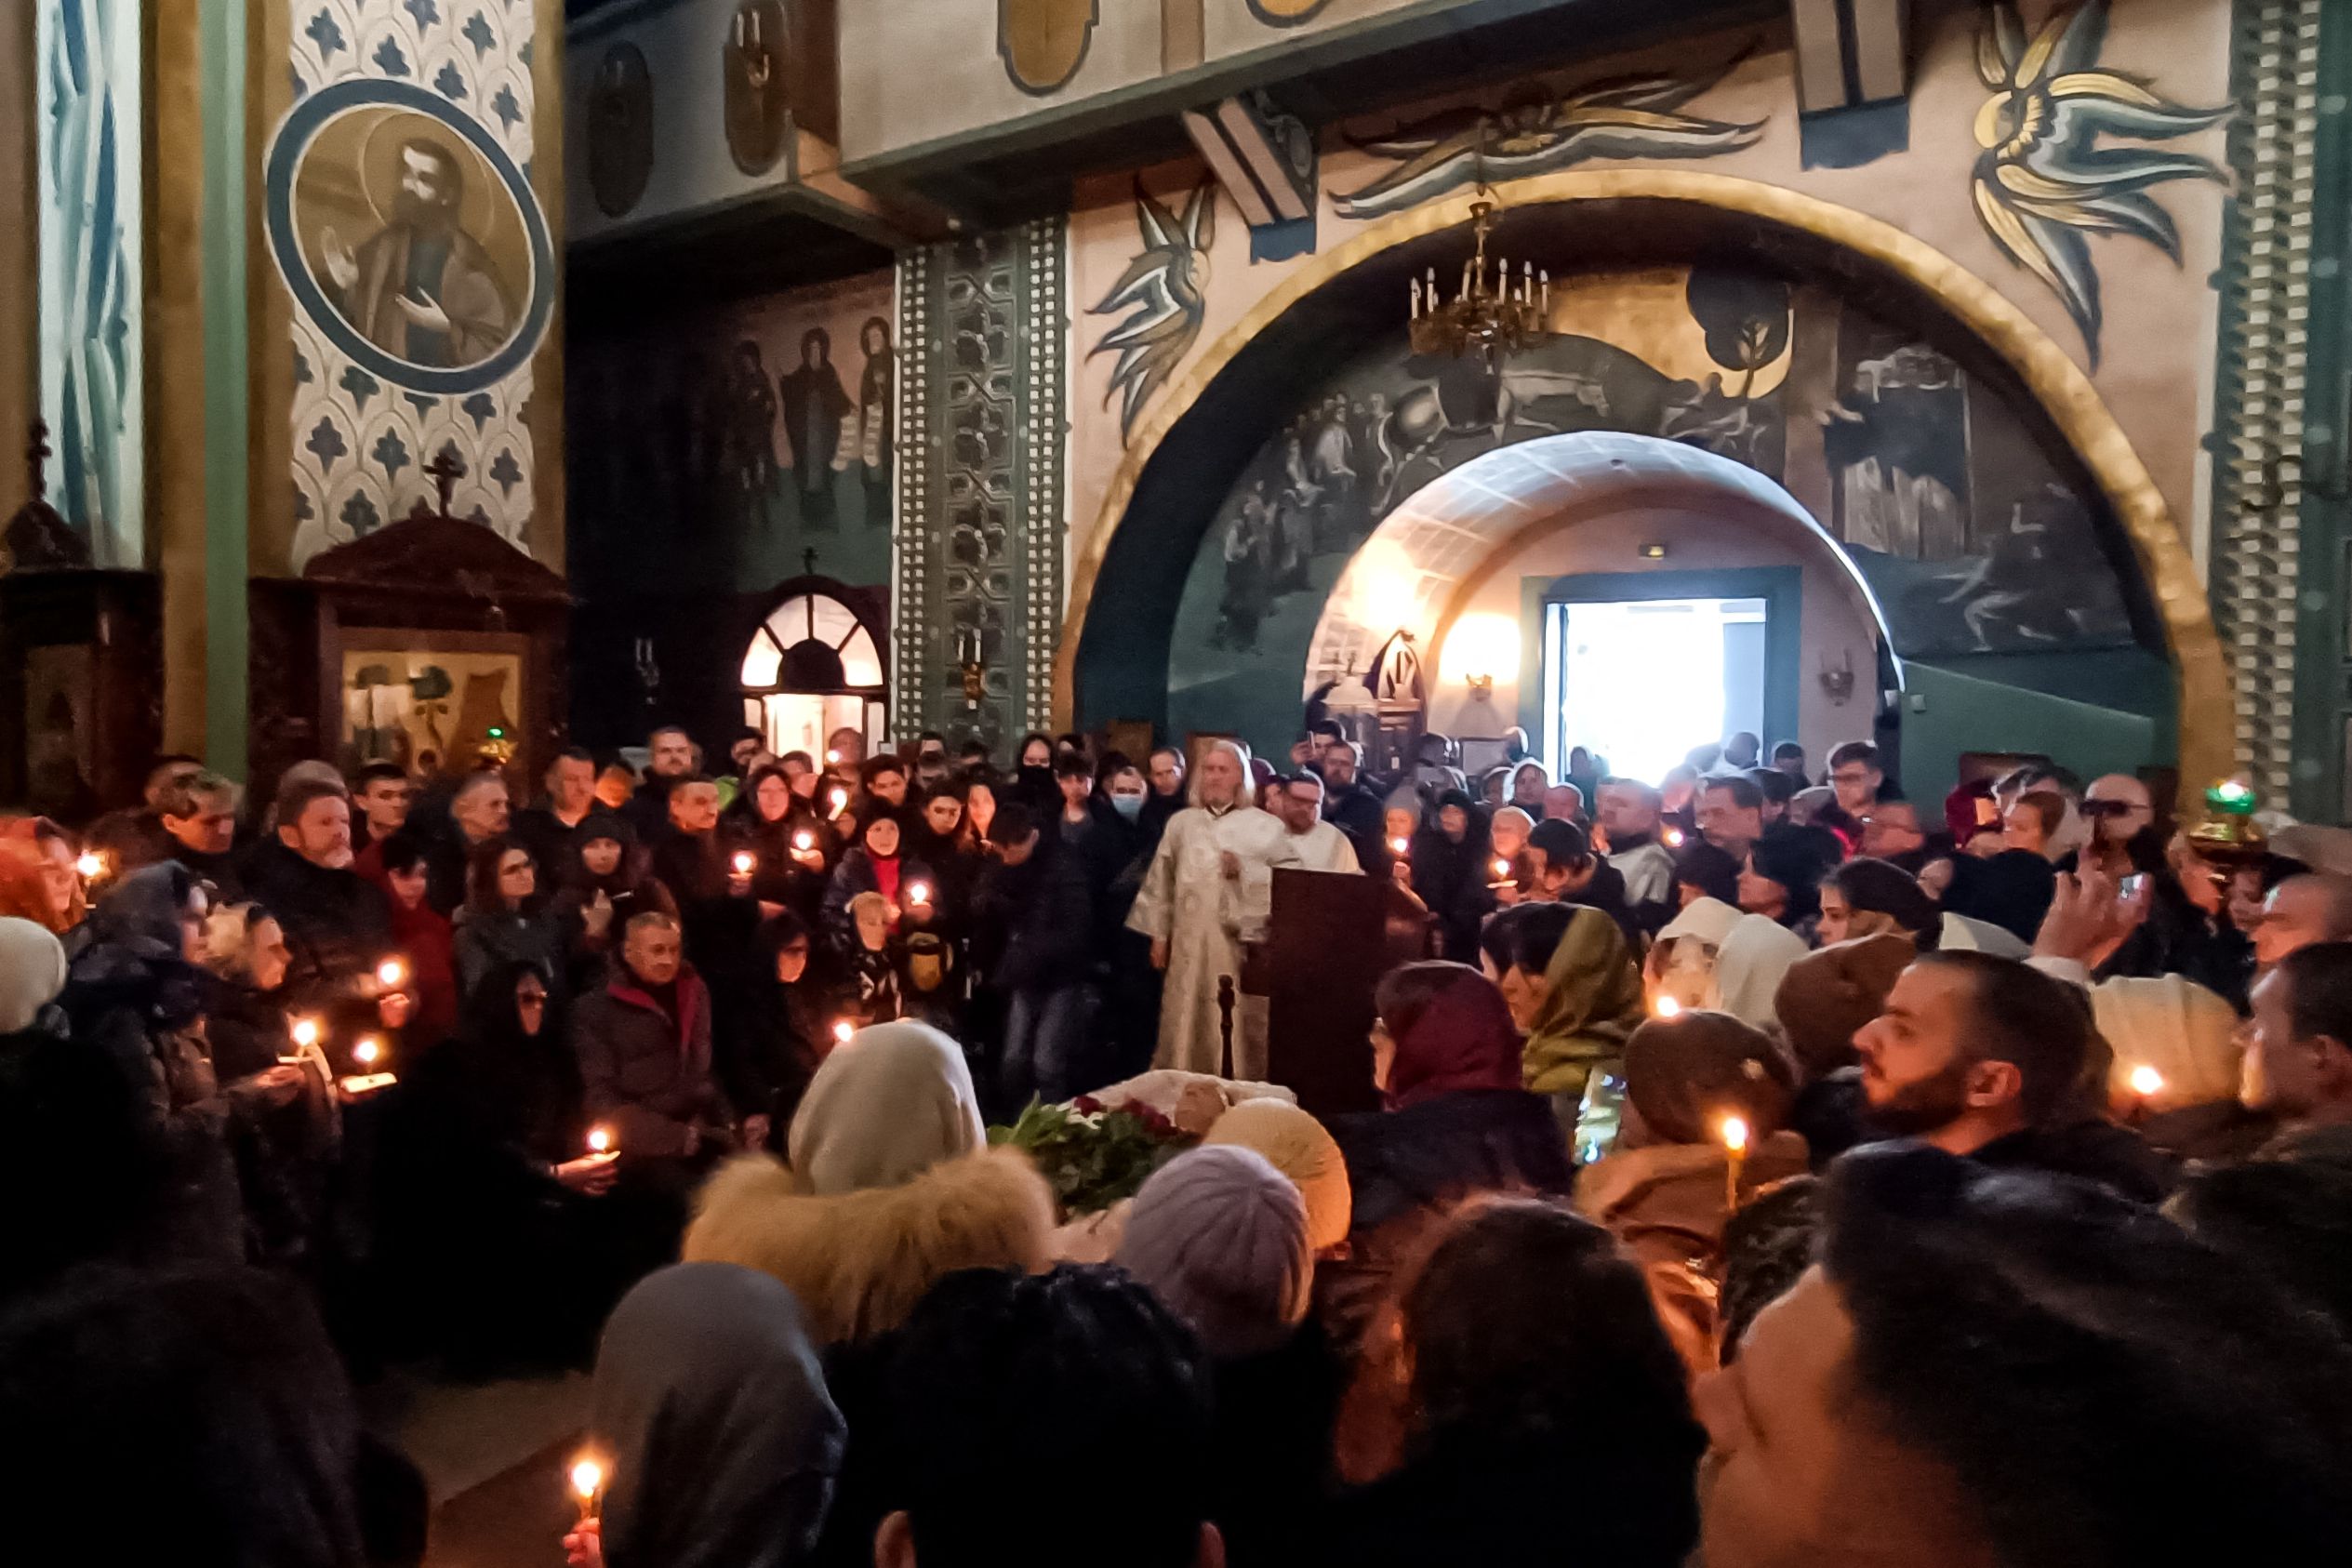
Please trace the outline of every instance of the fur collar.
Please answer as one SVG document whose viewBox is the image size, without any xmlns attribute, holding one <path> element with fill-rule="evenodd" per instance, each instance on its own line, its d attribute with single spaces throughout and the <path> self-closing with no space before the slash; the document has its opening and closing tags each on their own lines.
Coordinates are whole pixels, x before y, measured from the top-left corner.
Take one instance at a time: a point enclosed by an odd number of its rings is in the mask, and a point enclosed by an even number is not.
<svg viewBox="0 0 2352 1568">
<path fill-rule="evenodd" d="M 950 1272 L 970 1268 L 1044 1269 L 1056 1214 L 1049 1188 L 1024 1152 L 1007 1148 L 982 1149 L 941 1163 L 901 1186 L 820 1196 L 807 1193 L 786 1166 L 766 1154 L 741 1157 L 719 1170 L 702 1190 L 684 1244 L 683 1260 L 729 1262 L 764 1271 L 792 1289 L 807 1314 L 811 1337 L 819 1345 L 868 1340 L 899 1326 L 933 1283 Z"/>
</svg>

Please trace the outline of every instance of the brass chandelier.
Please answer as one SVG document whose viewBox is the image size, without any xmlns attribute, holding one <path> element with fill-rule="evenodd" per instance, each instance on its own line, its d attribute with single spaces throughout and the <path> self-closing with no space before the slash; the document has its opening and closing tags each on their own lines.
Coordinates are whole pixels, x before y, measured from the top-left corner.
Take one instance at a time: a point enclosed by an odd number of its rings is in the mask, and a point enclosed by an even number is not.
<svg viewBox="0 0 2352 1568">
<path fill-rule="evenodd" d="M 1521 352 L 1552 337 L 1548 323 L 1548 272 L 1525 260 L 1515 277 L 1508 259 L 1488 259 L 1488 244 L 1498 208 L 1484 175 L 1485 122 L 1480 124 L 1476 199 L 1471 207 L 1474 254 L 1464 262 L 1457 289 L 1451 300 L 1442 297 L 1435 266 L 1410 281 L 1410 344 L 1416 354 L 1447 353 L 1458 358 L 1476 351 L 1492 372 L 1504 355 Z"/>
</svg>

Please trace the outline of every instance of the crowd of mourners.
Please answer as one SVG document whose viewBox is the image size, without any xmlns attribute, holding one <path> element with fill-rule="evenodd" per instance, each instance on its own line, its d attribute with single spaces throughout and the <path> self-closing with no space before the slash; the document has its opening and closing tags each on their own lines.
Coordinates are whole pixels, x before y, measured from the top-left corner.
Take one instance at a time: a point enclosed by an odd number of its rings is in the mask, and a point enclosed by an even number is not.
<svg viewBox="0 0 2352 1568">
<path fill-rule="evenodd" d="M 854 729 L 778 758 L 747 730 L 719 757 L 664 727 L 631 760 L 565 750 L 526 800 L 511 774 L 300 764 L 259 799 L 186 757 L 161 760 L 140 804 L 86 823 L 0 820 L 0 1500 L 17 1561 L 338 1568 L 422 1561 L 428 1508 L 414 1466 L 359 1422 L 352 1390 L 405 1365 L 463 1380 L 592 1366 L 598 1486 L 546 1561 L 628 1568 L 848 1564 L 1581 1563 L 1601 1568 L 2116 1568 L 2328 1561 L 2352 1539 L 2352 861 L 2339 830 L 2294 828 L 2219 856 L 2139 779 L 2028 763 L 1920 808 L 1867 741 L 1825 758 L 1734 735 L 1654 781 L 1623 777 L 1579 747 L 1558 777 L 1524 751 L 1473 776 L 1440 735 L 1376 777 L 1337 723 L 1317 723 L 1277 768 L 1230 740 L 1135 757 L 1033 734 L 1005 761 L 932 734 L 874 754 Z M 1378 879 L 1426 930 L 1426 956 L 1386 973 L 1362 1060 L 1380 1110 L 1316 1117 L 1267 1078 L 1266 1013 L 1233 999 L 1243 948 L 1267 937 L 1281 869 Z M 1162 1141 L 1137 1188 L 1094 1207 L 1019 1133 L 1049 1107 L 1127 1111 Z"/>
</svg>

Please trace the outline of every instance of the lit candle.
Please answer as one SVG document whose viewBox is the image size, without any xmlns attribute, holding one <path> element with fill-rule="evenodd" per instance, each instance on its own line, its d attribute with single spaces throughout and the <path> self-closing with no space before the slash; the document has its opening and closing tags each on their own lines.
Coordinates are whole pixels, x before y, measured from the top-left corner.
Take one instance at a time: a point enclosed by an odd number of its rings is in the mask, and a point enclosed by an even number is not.
<svg viewBox="0 0 2352 1568">
<path fill-rule="evenodd" d="M 1509 880 L 1511 872 L 1510 862 L 1508 858 L 1497 857 L 1493 863 L 1494 875 L 1497 881 Z"/>
<path fill-rule="evenodd" d="M 378 966 L 377 977 L 380 984 L 387 989 L 395 989 L 403 985 L 406 977 L 406 966 L 401 959 L 395 957 L 387 959 Z"/>
<path fill-rule="evenodd" d="M 835 1022 L 832 1028 L 833 1037 L 837 1044 L 846 1044 L 855 1033 L 855 1025 L 849 1020 L 844 1018 Z"/>
<path fill-rule="evenodd" d="M 1656 998 L 1654 1009 L 1654 1015 L 1661 1018 L 1671 1018 L 1677 1017 L 1682 1009 L 1680 1001 L 1670 994 L 1661 994 Z"/>
<path fill-rule="evenodd" d="M 571 1486 L 578 1506 L 580 1523 L 586 1524 L 596 1517 L 596 1502 L 606 1480 L 604 1468 L 595 1458 L 583 1456 L 571 1467 L 569 1477 Z"/>
<path fill-rule="evenodd" d="M 2165 1089 L 2165 1080 L 2160 1072 L 2151 1065 L 2142 1064 L 2133 1068 L 2128 1075 L 2128 1083 L 2135 1098 L 2132 1118 L 2135 1123 L 2147 1114 L 2152 1099 Z"/>
<path fill-rule="evenodd" d="M 372 1036 L 361 1039 L 352 1048 L 352 1060 L 363 1067 L 373 1067 L 382 1056 L 382 1048 L 379 1041 Z"/>
<path fill-rule="evenodd" d="M 602 1155 L 612 1151 L 614 1144 L 614 1136 L 608 1127 L 600 1125 L 591 1129 L 587 1136 L 587 1145 L 591 1154 Z"/>
<path fill-rule="evenodd" d="M 1721 1136 L 1727 1153 L 1727 1212 L 1736 1211 L 1739 1204 L 1739 1189 L 1745 1157 L 1748 1143 L 1748 1128 L 1744 1119 L 1734 1116 L 1726 1118 L 1721 1124 Z"/>
<path fill-rule="evenodd" d="M 305 1017 L 294 1020 L 291 1027 L 291 1037 L 297 1046 L 305 1048 L 316 1045 L 321 1038 L 321 1028 L 315 1019 Z"/>
<path fill-rule="evenodd" d="M 1388 842 L 1392 854 L 1402 857 L 1407 855 L 1409 847 L 1409 841 L 1403 837 L 1394 837 Z"/>
<path fill-rule="evenodd" d="M 1668 828 L 1664 834 L 1664 840 L 1668 847 L 1681 847 L 1684 842 L 1684 833 L 1678 828 Z"/>
<path fill-rule="evenodd" d="M 804 852 L 812 848 L 814 844 L 813 835 L 805 830 L 795 833 L 793 843 L 795 849 Z"/>
<path fill-rule="evenodd" d="M 733 857 L 732 865 L 735 875 L 738 877 L 748 877 L 751 875 L 756 866 L 756 857 L 749 852 L 738 852 Z"/>
<path fill-rule="evenodd" d="M 837 788 L 831 791 L 831 797 L 833 816 L 838 817 L 845 811 L 849 797 L 845 790 Z"/>
<path fill-rule="evenodd" d="M 927 904 L 929 894 L 928 884 L 919 882 L 911 883 L 909 889 L 909 900 L 911 905 L 920 907 Z"/>
<path fill-rule="evenodd" d="M 76 870 L 85 881 L 94 881 L 105 873 L 106 862 L 103 857 L 95 852 L 86 851 L 76 860 Z"/>
<path fill-rule="evenodd" d="M 829 749 L 824 755 L 828 765 L 837 765 L 841 760 L 841 755 L 838 750 Z"/>
</svg>

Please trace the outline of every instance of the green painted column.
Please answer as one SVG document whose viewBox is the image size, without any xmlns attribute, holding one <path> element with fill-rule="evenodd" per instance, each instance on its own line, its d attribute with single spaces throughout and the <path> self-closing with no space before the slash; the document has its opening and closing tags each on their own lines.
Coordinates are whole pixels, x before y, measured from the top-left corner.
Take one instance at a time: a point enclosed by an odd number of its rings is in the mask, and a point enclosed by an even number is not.
<svg viewBox="0 0 2352 1568">
<path fill-rule="evenodd" d="M 247 0 L 204 0 L 199 46 L 203 133 L 204 193 L 201 223 L 201 293 L 203 307 L 204 460 L 205 754 L 209 766 L 235 779 L 246 776 L 248 727 L 248 478 L 250 406 L 247 269 Z"/>
</svg>

